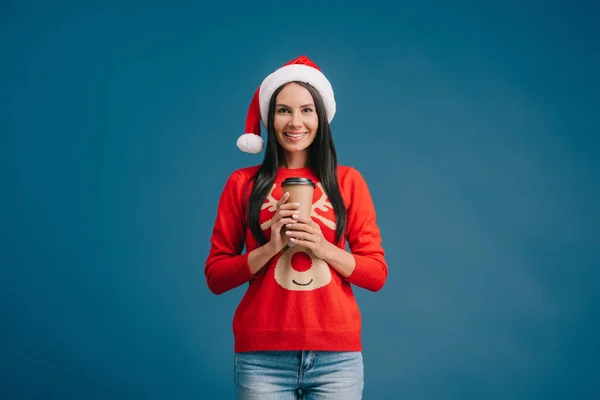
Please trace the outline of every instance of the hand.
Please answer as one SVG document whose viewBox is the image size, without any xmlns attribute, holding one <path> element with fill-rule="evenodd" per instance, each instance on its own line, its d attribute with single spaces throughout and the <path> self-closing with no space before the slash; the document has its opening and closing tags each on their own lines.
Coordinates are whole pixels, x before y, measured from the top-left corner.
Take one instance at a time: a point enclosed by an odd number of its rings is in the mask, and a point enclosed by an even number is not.
<svg viewBox="0 0 600 400">
<path fill-rule="evenodd" d="M 289 237 L 291 242 L 297 245 L 303 246 L 310 249 L 316 257 L 325 260 L 332 254 L 332 246 L 335 247 L 333 244 L 326 240 L 318 224 L 314 222 L 311 218 L 305 218 L 295 214 L 292 219 L 297 222 L 287 225 L 286 235 Z"/>
<path fill-rule="evenodd" d="M 273 253 L 277 253 L 283 249 L 289 242 L 289 238 L 285 233 L 283 227 L 288 225 L 292 225 L 296 223 L 296 220 L 292 218 L 292 215 L 299 214 L 299 203 L 286 203 L 289 198 L 289 194 L 287 191 L 277 203 L 277 210 L 272 219 L 272 224 L 270 229 L 271 233 L 270 240 L 268 244 Z"/>
</svg>

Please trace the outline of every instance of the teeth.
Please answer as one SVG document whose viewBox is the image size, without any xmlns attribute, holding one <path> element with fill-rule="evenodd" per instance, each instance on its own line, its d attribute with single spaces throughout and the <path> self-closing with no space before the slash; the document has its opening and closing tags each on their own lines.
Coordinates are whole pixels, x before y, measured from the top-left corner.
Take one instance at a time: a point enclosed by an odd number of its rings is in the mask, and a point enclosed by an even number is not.
<svg viewBox="0 0 600 400">
<path fill-rule="evenodd" d="M 290 134 L 286 133 L 286 137 L 287 136 L 294 138 L 298 138 L 303 136 L 305 134 Z"/>
</svg>

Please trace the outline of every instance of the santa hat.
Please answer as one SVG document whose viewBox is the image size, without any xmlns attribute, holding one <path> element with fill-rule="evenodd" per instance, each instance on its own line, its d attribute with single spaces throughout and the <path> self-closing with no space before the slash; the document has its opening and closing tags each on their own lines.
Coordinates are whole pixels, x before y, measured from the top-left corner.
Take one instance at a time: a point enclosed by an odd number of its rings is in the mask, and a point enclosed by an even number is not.
<svg viewBox="0 0 600 400">
<path fill-rule="evenodd" d="M 239 149 L 247 153 L 256 154 L 263 150 L 264 142 L 260 135 L 260 122 L 267 128 L 268 111 L 269 103 L 273 93 L 282 85 L 294 81 L 298 81 L 307 83 L 313 86 L 319 93 L 323 100 L 327 116 L 328 122 L 331 122 L 336 112 L 336 105 L 333 90 L 329 81 L 316 65 L 308 58 L 303 55 L 289 62 L 266 77 L 255 93 L 249 108 L 246 121 L 246 133 L 240 136 L 237 141 L 237 145 Z"/>
</svg>

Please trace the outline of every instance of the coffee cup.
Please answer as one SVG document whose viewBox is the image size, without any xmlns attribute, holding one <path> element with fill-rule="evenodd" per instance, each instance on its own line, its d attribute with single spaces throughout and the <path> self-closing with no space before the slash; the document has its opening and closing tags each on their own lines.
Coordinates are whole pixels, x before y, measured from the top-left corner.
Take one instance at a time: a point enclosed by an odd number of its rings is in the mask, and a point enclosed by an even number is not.
<svg viewBox="0 0 600 400">
<path fill-rule="evenodd" d="M 282 184 L 283 192 L 289 192 L 289 197 L 288 202 L 300 203 L 300 216 L 306 218 L 311 218 L 312 210 L 313 193 L 316 186 L 314 182 L 309 178 L 295 177 L 286 178 Z"/>
</svg>

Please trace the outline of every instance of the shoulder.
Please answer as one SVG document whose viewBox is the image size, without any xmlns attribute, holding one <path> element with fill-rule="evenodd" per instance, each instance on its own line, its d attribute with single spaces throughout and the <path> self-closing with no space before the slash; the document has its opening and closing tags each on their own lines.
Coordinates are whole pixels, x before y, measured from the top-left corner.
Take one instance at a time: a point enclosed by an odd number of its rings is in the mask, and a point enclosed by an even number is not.
<svg viewBox="0 0 600 400">
<path fill-rule="evenodd" d="M 338 179 L 341 185 L 356 183 L 357 182 L 364 182 L 364 179 L 361 173 L 355 168 L 351 166 L 343 166 L 339 165 L 338 168 Z"/>
<path fill-rule="evenodd" d="M 255 165 L 234 170 L 230 175 L 228 179 L 233 181 L 239 184 L 244 184 L 248 182 L 257 172 L 261 165 Z"/>
<path fill-rule="evenodd" d="M 338 179 L 340 190 L 348 205 L 352 203 L 356 200 L 365 199 L 370 197 L 370 192 L 369 187 L 362 173 L 352 166 L 338 166 Z"/>
</svg>

